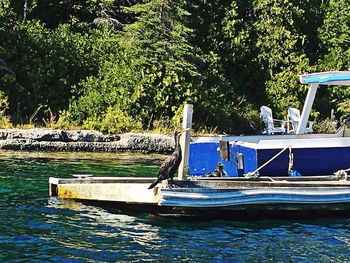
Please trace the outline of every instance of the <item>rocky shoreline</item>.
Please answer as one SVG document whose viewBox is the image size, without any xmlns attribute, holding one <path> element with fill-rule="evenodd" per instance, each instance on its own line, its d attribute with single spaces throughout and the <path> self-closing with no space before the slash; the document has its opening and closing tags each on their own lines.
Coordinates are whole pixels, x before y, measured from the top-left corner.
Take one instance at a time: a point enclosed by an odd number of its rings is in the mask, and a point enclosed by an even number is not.
<svg viewBox="0 0 350 263">
<path fill-rule="evenodd" d="M 172 136 L 161 135 L 150 133 L 127 133 L 119 135 L 107 135 L 97 131 L 83 130 L 69 130 L 47 129 L 36 128 L 32 129 L 0 129 L 0 149 L 9 150 L 42 151 L 75 151 L 98 152 L 132 152 L 155 153 L 171 153 L 174 149 L 174 140 Z"/>
</svg>

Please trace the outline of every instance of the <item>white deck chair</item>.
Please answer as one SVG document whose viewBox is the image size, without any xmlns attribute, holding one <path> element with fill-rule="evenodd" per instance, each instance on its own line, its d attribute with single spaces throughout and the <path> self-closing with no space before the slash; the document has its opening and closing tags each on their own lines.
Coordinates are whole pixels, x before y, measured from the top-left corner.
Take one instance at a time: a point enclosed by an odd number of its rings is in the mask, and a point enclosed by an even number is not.
<svg viewBox="0 0 350 263">
<path fill-rule="evenodd" d="M 298 109 L 294 108 L 290 108 L 288 109 L 287 120 L 287 124 L 288 122 L 287 128 L 287 132 L 290 133 L 295 133 L 297 128 L 300 121 L 300 112 Z M 304 132 L 307 133 L 312 133 L 313 131 L 313 127 L 312 129 L 313 123 L 312 121 L 308 121 Z M 292 125 L 289 125 L 290 124 Z"/>
<path fill-rule="evenodd" d="M 272 111 L 269 107 L 265 106 L 263 106 L 260 108 L 260 112 L 265 126 L 264 134 L 282 134 L 286 132 L 284 126 L 284 122 L 286 121 L 273 119 L 272 115 Z M 275 121 L 276 123 L 279 122 L 280 124 L 280 126 L 276 127 L 274 125 Z"/>
</svg>

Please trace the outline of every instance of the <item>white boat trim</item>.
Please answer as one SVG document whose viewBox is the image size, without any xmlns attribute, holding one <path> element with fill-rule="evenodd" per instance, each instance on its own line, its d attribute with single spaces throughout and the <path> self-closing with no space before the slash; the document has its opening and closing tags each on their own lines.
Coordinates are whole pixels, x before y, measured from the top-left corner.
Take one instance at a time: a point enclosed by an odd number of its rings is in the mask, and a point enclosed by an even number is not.
<svg viewBox="0 0 350 263">
<path fill-rule="evenodd" d="M 161 197 L 159 205 L 164 206 L 200 208 L 217 207 L 230 207 L 255 204 L 331 204 L 346 203 L 350 202 L 350 188 L 326 187 L 321 187 L 317 188 L 314 187 L 310 188 L 297 188 L 293 189 L 279 188 L 240 189 L 213 189 L 205 188 L 191 189 L 191 191 L 185 191 L 173 189 L 161 189 Z"/>
<path fill-rule="evenodd" d="M 281 149 L 287 147 L 294 149 L 302 148 L 305 149 L 328 148 L 333 148 L 350 147 L 350 137 L 344 137 L 340 138 L 327 138 L 327 141 L 323 138 L 305 139 L 292 139 L 282 140 L 284 139 L 278 140 L 261 140 L 257 143 L 241 142 L 236 142 L 236 145 L 244 146 L 258 150 L 265 149 Z"/>
</svg>

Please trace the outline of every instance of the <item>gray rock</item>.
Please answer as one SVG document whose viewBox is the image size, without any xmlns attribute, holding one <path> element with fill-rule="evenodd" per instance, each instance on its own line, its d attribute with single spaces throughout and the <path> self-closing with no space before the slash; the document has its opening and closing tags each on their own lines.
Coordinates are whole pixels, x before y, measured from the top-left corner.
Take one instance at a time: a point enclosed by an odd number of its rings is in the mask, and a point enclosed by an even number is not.
<svg viewBox="0 0 350 263">
<path fill-rule="evenodd" d="M 122 134 L 120 140 L 115 144 L 118 150 L 126 151 L 128 150 L 132 151 L 151 152 L 169 152 L 173 151 L 174 147 L 174 142 L 173 138 L 165 135 L 152 134 L 148 133 L 125 133 L 127 134 Z"/>
<path fill-rule="evenodd" d="M 40 141 L 66 141 L 66 139 L 62 131 L 63 130 L 45 129 L 30 129 L 28 136 L 29 139 Z"/>
<path fill-rule="evenodd" d="M 126 151 L 135 152 L 141 152 L 168 153 L 174 151 L 174 140 L 172 136 L 147 133 L 127 133 L 120 135 L 105 135 L 102 133 L 97 131 L 79 130 L 65 130 L 43 129 L 0 129 L 0 149 L 17 150 L 29 150 L 52 151 L 78 151 L 101 152 L 122 152 Z"/>
<path fill-rule="evenodd" d="M 95 142 L 102 142 L 104 141 L 106 136 L 102 133 L 97 131 L 83 130 L 68 130 L 63 133 L 65 133 L 67 137 L 67 141 L 73 141 L 78 142 L 76 141 Z"/>
</svg>

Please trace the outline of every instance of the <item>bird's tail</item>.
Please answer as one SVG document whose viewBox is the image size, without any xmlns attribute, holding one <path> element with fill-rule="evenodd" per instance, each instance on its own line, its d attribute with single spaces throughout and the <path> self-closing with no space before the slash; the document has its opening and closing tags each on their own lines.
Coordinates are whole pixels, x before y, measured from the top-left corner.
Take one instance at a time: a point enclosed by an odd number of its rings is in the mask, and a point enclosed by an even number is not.
<svg viewBox="0 0 350 263">
<path fill-rule="evenodd" d="M 159 182 L 159 178 L 158 178 L 147 188 L 150 189 L 151 189 L 155 187 Z"/>
</svg>

